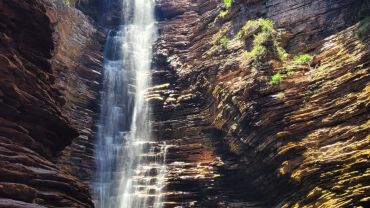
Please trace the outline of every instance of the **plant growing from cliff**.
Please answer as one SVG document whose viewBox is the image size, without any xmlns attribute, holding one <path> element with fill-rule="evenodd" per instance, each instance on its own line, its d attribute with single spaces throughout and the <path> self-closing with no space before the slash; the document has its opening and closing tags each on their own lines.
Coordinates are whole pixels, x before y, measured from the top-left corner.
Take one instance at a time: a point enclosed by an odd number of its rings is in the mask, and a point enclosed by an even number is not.
<svg viewBox="0 0 370 208">
<path fill-rule="evenodd" d="M 258 63 L 260 62 L 262 58 L 266 55 L 267 51 L 266 47 L 261 45 L 255 45 L 250 52 L 248 51 L 245 52 L 244 55 L 246 59 L 255 59 L 257 62 Z"/>
<path fill-rule="evenodd" d="M 278 84 L 282 82 L 284 77 L 279 71 L 278 73 L 277 73 L 273 75 L 272 74 L 271 80 L 271 84 Z"/>
<path fill-rule="evenodd" d="M 294 67 L 292 65 L 288 64 L 285 63 L 284 65 L 284 69 L 286 72 L 288 76 L 292 75 L 296 72 L 294 72 Z"/>
<path fill-rule="evenodd" d="M 355 49 L 359 50 L 363 50 L 365 47 L 366 46 L 362 43 L 360 42 L 356 44 Z"/>
<path fill-rule="evenodd" d="M 222 18 L 223 18 L 228 14 L 228 10 L 224 10 L 220 11 L 220 12 L 218 16 Z"/>
<path fill-rule="evenodd" d="M 284 61 L 288 58 L 288 54 L 285 50 L 284 48 L 277 46 L 276 49 L 277 56 L 279 60 Z"/>
<path fill-rule="evenodd" d="M 268 30 L 270 31 L 274 30 L 274 24 L 271 20 L 263 18 L 261 18 L 260 17 L 259 22 L 262 26 L 262 30 L 266 30 L 264 31 Z"/>
<path fill-rule="evenodd" d="M 223 7 L 218 16 L 222 18 L 223 18 L 229 13 L 229 9 L 231 9 L 232 5 L 232 0 L 223 0 Z"/>
<path fill-rule="evenodd" d="M 256 20 L 251 20 L 247 21 L 245 25 L 243 25 L 239 31 L 236 36 L 237 38 L 241 38 L 246 35 L 249 31 L 253 29 L 257 29 L 260 27 L 261 32 L 270 32 L 274 31 L 274 28 L 273 23 L 271 20 L 263 18 L 260 18 Z"/>
<path fill-rule="evenodd" d="M 211 43 L 212 45 L 216 45 L 219 44 L 220 39 L 224 36 L 226 36 L 227 32 L 229 31 L 229 27 L 227 25 L 223 25 L 221 29 L 216 33 L 212 36 Z"/>
<path fill-rule="evenodd" d="M 251 59 L 255 60 L 255 63 L 260 64 L 261 60 L 265 57 L 268 51 L 268 47 L 272 45 L 274 45 L 274 41 L 276 34 L 276 32 L 273 27 L 273 23 L 270 20 L 261 18 L 260 19 L 247 21 L 247 22 L 240 30 L 236 36 L 237 39 L 243 38 L 247 36 L 247 34 L 249 38 L 251 35 L 247 33 L 254 33 L 253 38 L 252 49 L 249 51 L 245 51 L 244 55 L 246 59 Z"/>
<path fill-rule="evenodd" d="M 223 0 L 224 5 L 223 5 L 226 10 L 230 9 L 232 6 L 232 0 Z"/>
<path fill-rule="evenodd" d="M 265 30 L 266 31 L 263 31 L 254 35 L 254 39 L 253 44 L 258 45 L 260 45 L 264 44 L 270 40 L 271 40 L 271 33 L 269 31 Z"/>
<path fill-rule="evenodd" d="M 294 57 L 294 61 L 297 63 L 299 63 L 303 64 L 308 63 L 312 60 L 312 56 L 308 54 L 301 54 L 303 55 L 298 55 Z"/>
<path fill-rule="evenodd" d="M 219 42 L 221 45 L 226 46 L 227 45 L 229 41 L 227 37 L 225 36 L 224 36 L 220 38 Z"/>
</svg>

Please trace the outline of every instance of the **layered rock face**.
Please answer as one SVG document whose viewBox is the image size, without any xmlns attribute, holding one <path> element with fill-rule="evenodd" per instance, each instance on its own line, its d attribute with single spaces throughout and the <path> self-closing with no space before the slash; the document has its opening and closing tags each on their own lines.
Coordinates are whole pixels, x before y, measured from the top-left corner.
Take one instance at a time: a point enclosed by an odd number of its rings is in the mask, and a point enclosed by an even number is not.
<svg viewBox="0 0 370 208">
<path fill-rule="evenodd" d="M 365 1 L 350 0 L 342 1 L 316 0 L 312 1 L 254 0 L 235 1 L 226 8 L 219 0 L 157 0 L 156 10 L 159 20 L 159 36 L 154 52 L 153 86 L 149 91 L 149 98 L 152 105 L 154 136 L 169 145 L 167 152 L 167 170 L 164 207 L 369 207 L 370 179 L 369 164 L 370 118 L 369 33 L 359 32 L 365 23 L 359 23 L 357 12 L 363 8 Z M 93 207 L 88 185 L 94 170 L 94 121 L 98 112 L 98 99 L 101 79 L 103 35 L 83 13 L 56 0 L 0 0 L 0 207 Z M 108 7 L 116 9 L 100 20 L 101 2 L 77 0 L 77 6 L 98 21 L 114 26 L 120 23 L 120 1 L 112 1 Z M 294 56 L 307 52 L 313 57 L 306 61 Z M 246 23 L 262 17 L 266 19 Z M 273 28 L 267 19 L 274 23 Z"/>
<path fill-rule="evenodd" d="M 96 31 L 86 16 L 76 10 L 63 5 L 59 2 L 35 0 L 27 1 L 1 0 L 0 5 L 0 74 L 0 106 L 0 207 L 93 207 L 88 187 L 73 175 L 79 176 L 77 172 L 83 176 L 91 174 L 92 167 L 82 161 L 92 154 L 87 141 L 92 134 L 93 118 L 95 114 L 98 94 L 102 58 L 99 43 L 92 44 L 91 37 Z M 83 173 L 85 167 L 90 170 L 88 174 Z"/>
<path fill-rule="evenodd" d="M 168 168 L 166 202 L 168 207 L 363 207 L 369 206 L 369 144 L 370 140 L 369 111 L 370 100 L 369 87 L 369 34 L 359 36 L 358 11 L 364 8 L 363 1 L 281 1 L 277 0 L 259 1 L 237 1 L 229 8 L 222 11 L 222 1 L 164 1 L 157 3 L 160 16 L 160 36 L 155 49 L 155 66 L 150 99 L 154 107 L 156 137 L 172 145 L 168 150 Z M 270 28 L 270 19 L 274 23 L 273 33 L 263 36 L 259 34 Z M 296 56 L 304 52 L 311 55 Z M 303 61 L 301 57 L 310 57 Z"/>
<path fill-rule="evenodd" d="M 55 84 L 58 89 L 62 94 L 63 111 L 71 123 L 72 127 L 78 131 L 79 136 L 73 139 L 72 144 L 67 146 L 58 156 L 58 162 L 63 169 L 71 173 L 81 179 L 88 185 L 94 174 L 94 148 L 95 126 L 99 111 L 99 93 L 102 76 L 101 72 L 103 59 L 104 33 L 92 25 L 91 20 L 80 11 L 70 7 L 57 7 L 55 3 L 47 3 L 47 13 L 54 26 L 55 31 L 53 35 L 56 44 L 51 61 L 56 79 Z"/>
</svg>

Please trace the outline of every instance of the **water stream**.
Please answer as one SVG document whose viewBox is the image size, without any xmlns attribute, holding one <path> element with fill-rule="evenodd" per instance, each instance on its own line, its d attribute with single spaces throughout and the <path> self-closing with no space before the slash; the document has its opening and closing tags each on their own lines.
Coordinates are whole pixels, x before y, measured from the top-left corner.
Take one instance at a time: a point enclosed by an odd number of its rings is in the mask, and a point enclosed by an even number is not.
<svg viewBox="0 0 370 208">
<path fill-rule="evenodd" d="M 156 37 L 156 27 L 154 15 L 154 6 L 152 0 L 122 0 L 124 20 L 121 27 L 108 32 L 105 49 L 104 76 L 103 88 L 101 98 L 101 113 L 98 128 L 96 148 L 96 161 L 97 171 L 94 189 L 95 193 L 96 208 L 157 208 L 162 207 L 161 196 L 166 168 L 164 164 L 166 153 L 166 145 L 152 140 L 149 114 L 150 108 L 145 98 L 146 91 L 150 87 L 152 51 L 152 46 Z"/>
</svg>

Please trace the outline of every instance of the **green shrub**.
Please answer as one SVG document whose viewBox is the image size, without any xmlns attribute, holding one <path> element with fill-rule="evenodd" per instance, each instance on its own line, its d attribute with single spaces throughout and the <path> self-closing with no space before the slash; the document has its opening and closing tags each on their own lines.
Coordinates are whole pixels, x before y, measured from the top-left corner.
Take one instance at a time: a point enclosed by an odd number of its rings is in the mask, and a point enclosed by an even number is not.
<svg viewBox="0 0 370 208">
<path fill-rule="evenodd" d="M 220 38 L 219 42 L 220 44 L 225 46 L 226 45 L 227 45 L 229 41 L 227 37 L 225 36 L 224 36 Z"/>
<path fill-rule="evenodd" d="M 223 8 L 220 12 L 218 16 L 219 17 L 223 18 L 228 14 L 229 10 L 232 6 L 232 0 L 224 0 L 223 3 Z"/>
<path fill-rule="evenodd" d="M 286 72 L 288 76 L 292 75 L 296 72 L 294 72 L 294 67 L 292 65 L 284 64 L 284 69 Z"/>
<path fill-rule="evenodd" d="M 222 10 L 219 14 L 218 16 L 222 18 L 223 18 L 228 14 L 228 10 Z"/>
<path fill-rule="evenodd" d="M 245 58 L 250 59 L 255 59 L 257 64 L 258 64 L 261 59 L 266 56 L 267 52 L 268 52 L 267 47 L 269 46 L 268 42 L 269 43 L 273 42 L 275 33 L 275 31 L 273 27 L 273 23 L 270 20 L 261 18 L 260 19 L 247 21 L 247 23 L 241 28 L 236 37 L 236 38 L 240 38 L 246 35 L 247 32 L 252 28 L 256 28 L 260 27 L 260 30 L 258 30 L 258 33 L 253 36 L 253 46 L 251 50 L 252 51 L 249 51 L 245 52 Z"/>
<path fill-rule="evenodd" d="M 274 25 L 272 21 L 268 19 L 261 18 L 257 20 L 260 22 L 258 23 L 262 25 L 262 30 L 274 30 Z"/>
<path fill-rule="evenodd" d="M 277 56 L 279 59 L 279 60 L 283 61 L 287 59 L 288 57 L 288 53 L 284 50 L 285 49 L 281 47 L 277 47 L 276 52 L 277 52 Z"/>
<path fill-rule="evenodd" d="M 263 31 L 255 35 L 254 36 L 253 44 L 256 45 L 260 45 L 266 43 L 270 38 L 271 40 L 271 34 L 267 31 Z"/>
<path fill-rule="evenodd" d="M 312 56 L 308 54 L 301 54 L 303 55 L 298 55 L 294 57 L 294 61 L 298 63 L 307 63 L 311 61 L 312 60 Z"/>
<path fill-rule="evenodd" d="M 276 53 L 277 58 L 282 61 L 286 60 L 288 57 L 288 53 L 283 49 L 285 48 L 280 47 L 277 39 L 279 35 L 278 31 L 274 28 L 274 24 L 271 20 L 263 18 L 258 18 L 260 19 L 247 21 L 245 25 L 240 29 L 236 36 L 236 38 L 241 38 L 244 36 L 249 32 L 253 32 L 253 29 L 257 31 L 258 33 L 254 35 L 253 43 L 253 47 L 261 45 Z"/>
<path fill-rule="evenodd" d="M 278 73 L 274 74 L 271 78 L 271 83 L 274 84 L 278 84 L 282 82 L 284 77 L 282 74 Z"/>
<path fill-rule="evenodd" d="M 266 55 L 267 51 L 266 47 L 265 47 L 261 45 L 255 45 L 252 50 L 252 54 L 256 57 L 260 57 Z"/>
<path fill-rule="evenodd" d="M 261 45 L 255 45 L 250 52 L 246 51 L 245 54 L 245 58 L 250 59 L 254 59 L 258 61 L 264 57 L 267 53 L 267 51 L 266 47 L 265 47 Z"/>
<path fill-rule="evenodd" d="M 224 8 L 228 10 L 229 9 L 232 7 L 232 0 L 225 0 L 223 1 L 224 3 Z"/>
<path fill-rule="evenodd" d="M 243 37 L 248 30 L 252 27 L 261 27 L 261 32 L 270 32 L 274 31 L 273 23 L 271 20 L 262 18 L 260 18 L 256 20 L 251 20 L 247 21 L 245 25 L 243 26 L 242 26 L 237 35 L 237 38 L 239 38 Z"/>
</svg>

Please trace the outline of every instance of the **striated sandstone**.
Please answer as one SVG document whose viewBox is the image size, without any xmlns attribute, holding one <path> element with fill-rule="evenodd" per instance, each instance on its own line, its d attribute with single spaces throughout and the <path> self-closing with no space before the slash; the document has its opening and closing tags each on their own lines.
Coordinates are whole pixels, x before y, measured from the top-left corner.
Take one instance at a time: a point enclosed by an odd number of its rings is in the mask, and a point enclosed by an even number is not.
<svg viewBox="0 0 370 208">
<path fill-rule="evenodd" d="M 155 137 L 169 145 L 167 158 L 168 172 L 166 179 L 165 207 L 366 207 L 369 203 L 369 144 L 370 140 L 369 35 L 357 37 L 358 19 L 356 14 L 364 1 L 340 1 L 316 0 L 312 1 L 252 0 L 235 1 L 224 17 L 220 17 L 221 1 L 158 0 L 155 6 L 160 21 L 159 38 L 154 49 L 153 86 L 149 91 L 148 98 L 153 106 L 153 124 Z M 97 104 L 101 75 L 103 35 L 83 13 L 56 0 L 44 0 L 25 1 L 1 0 L 0 5 L 0 169 L 0 207 L 93 207 L 88 183 L 93 173 L 93 155 L 94 119 L 98 110 Z M 252 51 L 253 39 L 262 29 L 258 26 L 246 31 L 242 39 L 235 39 L 240 29 L 249 19 L 270 18 L 281 33 L 268 38 L 266 55 L 260 59 L 245 58 L 245 51 Z M 98 8 L 96 1 L 71 1 L 97 22 L 113 26 L 121 19 L 119 0 L 104 8 Z M 314 60 L 304 64 L 293 63 L 293 56 L 309 52 Z M 273 38 L 289 53 L 286 60 L 280 60 L 276 54 L 277 46 L 270 43 Z M 270 80 L 277 72 L 283 73 L 283 79 L 274 85 Z M 116 8 L 99 18 L 100 12 Z M 224 36 L 228 41 L 224 44 L 219 43 Z M 286 64 L 292 65 L 287 73 Z"/>
<path fill-rule="evenodd" d="M 89 156 L 92 147 L 84 144 L 83 150 L 78 153 L 76 145 L 87 138 L 91 139 L 93 135 L 93 118 L 95 113 L 99 87 L 101 62 L 102 62 L 100 42 L 93 46 L 91 42 L 91 36 L 96 30 L 82 13 L 72 8 L 64 7 L 52 1 L 24 1 L 2 0 L 0 4 L 0 66 L 0 159 L 0 207 L 93 207 L 88 187 L 74 176 L 80 176 L 84 181 L 88 178 L 84 172 L 84 168 L 89 170 L 87 175 L 91 174 L 92 165 L 82 161 Z M 72 141 L 73 145 L 65 149 Z M 58 159 L 60 164 L 55 164 Z"/>
<path fill-rule="evenodd" d="M 102 76 L 101 72 L 102 68 L 103 56 L 104 34 L 95 28 L 92 24 L 91 20 L 80 11 L 74 8 L 68 7 L 58 7 L 56 3 L 49 3 L 47 9 L 48 17 L 51 19 L 55 29 L 53 36 L 56 45 L 51 62 L 54 68 L 54 73 L 56 76 L 55 85 L 62 94 L 61 99 L 63 99 L 63 108 L 64 112 L 71 122 L 72 126 L 77 129 L 79 134 L 65 150 L 59 154 L 58 163 L 60 163 L 64 169 L 88 184 L 92 178 L 94 167 L 94 147 L 95 125 L 99 108 L 98 106 L 100 86 Z"/>
<path fill-rule="evenodd" d="M 219 15 L 220 7 L 208 7 L 205 11 L 199 12 L 204 2 L 198 1 L 187 11 L 161 22 L 160 35 L 155 52 L 156 68 L 153 75 L 153 82 L 162 87 L 154 92 L 158 98 L 155 104 L 155 128 L 158 132 L 157 138 L 175 146 L 169 152 L 168 190 L 172 194 L 167 197 L 168 207 L 180 205 L 187 207 L 259 207 L 365 207 L 369 205 L 369 108 L 369 35 L 359 38 L 356 33 L 358 26 L 357 12 L 361 6 L 361 1 L 285 1 L 272 0 L 268 1 L 236 1 L 223 19 Z M 278 60 L 272 47 L 268 47 L 267 55 L 258 63 L 245 58 L 245 51 L 251 51 L 251 43 L 258 29 L 249 32 L 243 41 L 233 39 L 247 20 L 267 17 L 282 31 L 279 42 L 289 53 L 288 60 L 299 53 L 308 52 L 314 56 L 310 64 L 296 64 Z M 290 71 L 279 84 L 271 84 L 272 75 L 284 70 L 285 64 L 291 64 Z M 218 41 L 225 36 L 229 41 L 223 45 Z M 191 157 L 202 152 L 207 155 Z M 198 192 L 188 187 L 199 187 Z M 207 173 L 208 178 L 201 177 L 202 173 Z M 195 168 L 205 164 L 205 169 Z M 190 157 L 192 166 L 187 163 Z M 237 180 L 233 182 L 228 176 Z"/>
</svg>

